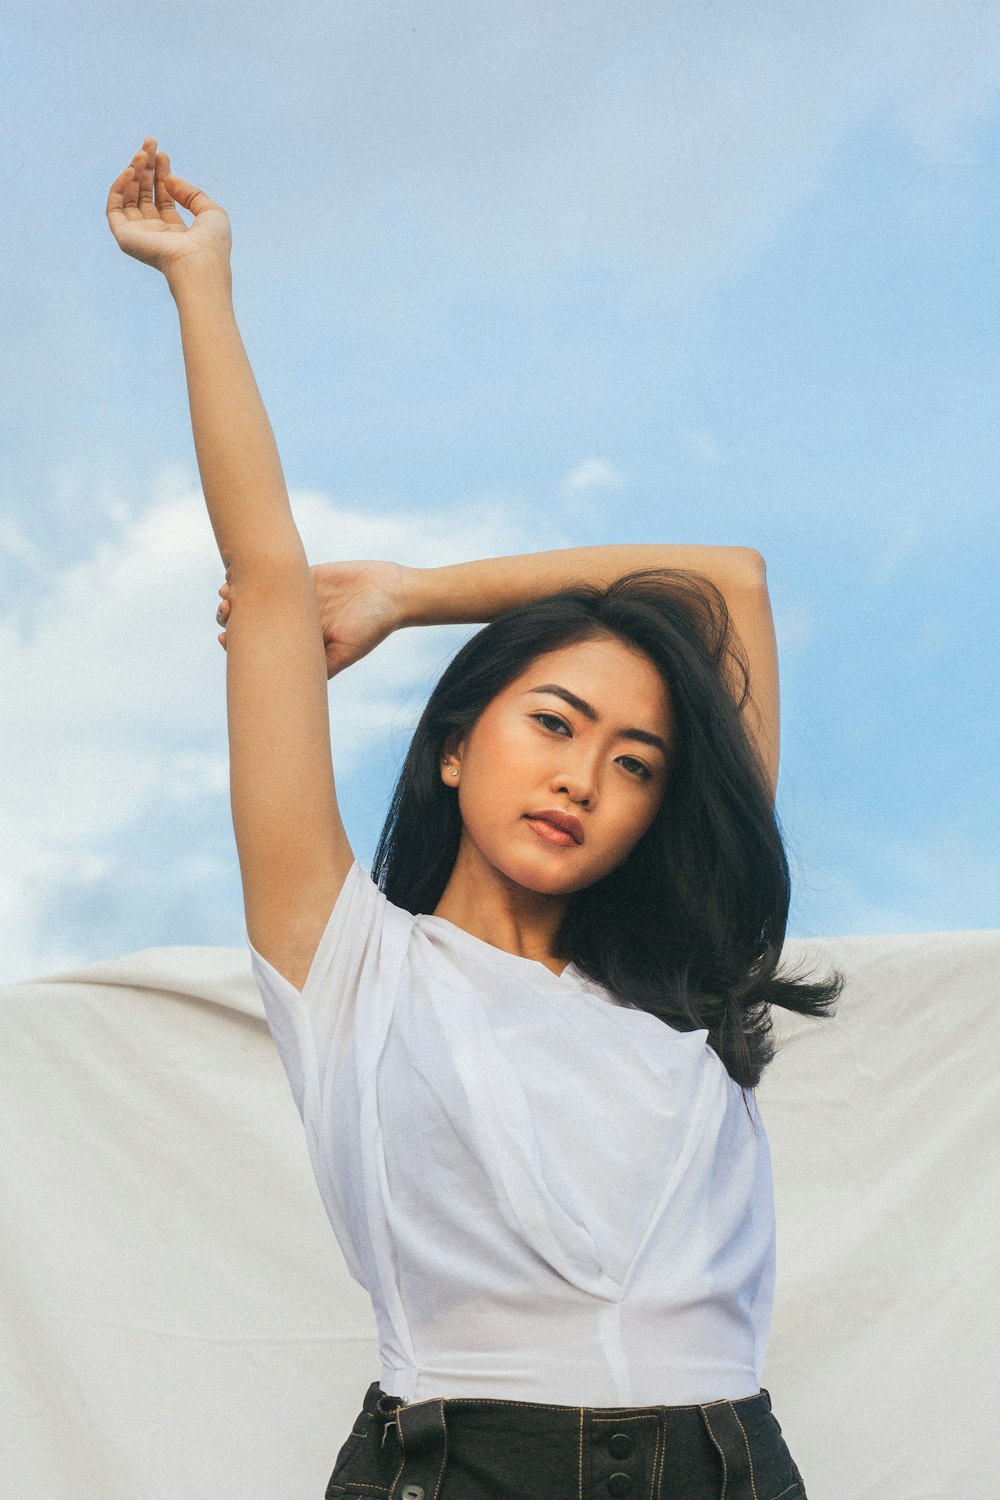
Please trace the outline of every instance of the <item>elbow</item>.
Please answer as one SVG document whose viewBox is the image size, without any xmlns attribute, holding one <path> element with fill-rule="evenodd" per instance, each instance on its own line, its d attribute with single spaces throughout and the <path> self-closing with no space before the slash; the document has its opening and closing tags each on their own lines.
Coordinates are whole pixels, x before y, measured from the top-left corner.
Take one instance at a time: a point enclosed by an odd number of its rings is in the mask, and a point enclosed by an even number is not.
<svg viewBox="0 0 1000 1500">
<path fill-rule="evenodd" d="M 766 587 L 766 564 L 763 555 L 754 548 L 740 548 L 741 562 L 745 570 L 745 575 L 748 581 L 757 587 Z"/>
</svg>

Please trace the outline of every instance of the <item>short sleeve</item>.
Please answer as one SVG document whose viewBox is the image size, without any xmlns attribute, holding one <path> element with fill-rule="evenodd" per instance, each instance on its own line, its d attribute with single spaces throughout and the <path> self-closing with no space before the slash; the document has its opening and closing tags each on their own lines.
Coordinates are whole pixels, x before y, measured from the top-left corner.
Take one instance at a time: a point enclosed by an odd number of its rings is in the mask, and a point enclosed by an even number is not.
<svg viewBox="0 0 1000 1500">
<path fill-rule="evenodd" d="M 300 992 L 249 943 L 252 970 L 262 998 L 267 1021 L 305 1129 L 307 1147 L 320 1194 L 352 1277 L 370 1291 L 380 1285 L 366 1203 L 364 1176 L 377 1143 L 378 1121 L 372 1094 L 379 1059 L 389 1031 L 398 992 L 406 986 L 406 963 L 414 916 L 390 902 L 355 859 L 335 902 Z"/>
<path fill-rule="evenodd" d="M 331 911 L 301 992 L 254 949 L 247 936 L 251 966 L 263 1003 L 268 1025 L 285 1069 L 300 1116 L 307 1127 L 320 1128 L 319 1108 L 328 1071 L 355 1045 L 359 1027 L 365 1033 L 368 1046 L 377 1045 L 377 1034 L 385 1034 L 414 919 L 409 912 L 390 903 L 356 859 Z"/>
</svg>

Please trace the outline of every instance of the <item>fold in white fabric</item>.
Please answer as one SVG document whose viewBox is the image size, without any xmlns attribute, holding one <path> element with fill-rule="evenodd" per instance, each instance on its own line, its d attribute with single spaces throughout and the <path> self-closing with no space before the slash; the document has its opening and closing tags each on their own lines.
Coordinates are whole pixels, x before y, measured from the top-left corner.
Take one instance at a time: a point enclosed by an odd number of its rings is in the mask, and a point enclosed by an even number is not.
<svg viewBox="0 0 1000 1500">
<path fill-rule="evenodd" d="M 644 1011 L 624 1005 L 570 964 L 559 976 L 539 962 L 502 951 L 440 917 L 412 914 L 391 904 L 356 860 L 329 918 L 301 993 L 247 942 L 265 1012 L 298 1108 L 319 1193 L 352 1275 L 371 1297 L 378 1330 L 382 1389 L 411 1401 L 441 1396 L 475 1396 L 581 1405 L 683 1404 L 753 1395 L 760 1387 L 774 1294 L 775 1234 L 771 1163 L 766 1131 L 752 1095 L 745 1098 L 700 1030 L 681 1033 Z"/>
</svg>

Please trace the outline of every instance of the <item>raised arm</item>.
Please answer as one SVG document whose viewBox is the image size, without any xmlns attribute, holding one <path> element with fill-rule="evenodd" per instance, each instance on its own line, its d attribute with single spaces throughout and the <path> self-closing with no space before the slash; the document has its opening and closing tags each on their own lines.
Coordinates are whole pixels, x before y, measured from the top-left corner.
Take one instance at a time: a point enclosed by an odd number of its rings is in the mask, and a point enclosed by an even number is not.
<svg viewBox="0 0 1000 1500">
<path fill-rule="evenodd" d="M 708 578 L 722 593 L 749 663 L 751 696 L 744 710 L 747 728 L 760 756 L 773 798 L 777 784 L 779 759 L 779 686 L 776 642 L 763 557 L 752 548 L 642 543 L 591 546 L 480 560 L 437 568 L 407 570 L 407 589 L 401 608 L 402 624 L 487 622 L 506 609 L 581 581 L 606 585 L 633 569 L 656 567 L 690 570 Z"/>
<path fill-rule="evenodd" d="M 292 514 L 275 441 L 235 319 L 229 258 L 231 243 L 228 215 L 205 194 L 169 171 L 169 158 L 149 139 L 112 185 L 107 202 L 108 223 L 123 251 L 163 272 L 178 310 L 196 454 L 209 517 L 227 573 L 233 605 L 227 654 L 227 701 L 232 815 L 241 871 L 248 935 L 253 946 L 299 989 L 303 985 L 320 935 L 354 858 L 337 806 L 332 764 L 324 645 L 310 569 Z M 179 215 L 177 202 L 195 216 L 189 227 Z"/>
</svg>

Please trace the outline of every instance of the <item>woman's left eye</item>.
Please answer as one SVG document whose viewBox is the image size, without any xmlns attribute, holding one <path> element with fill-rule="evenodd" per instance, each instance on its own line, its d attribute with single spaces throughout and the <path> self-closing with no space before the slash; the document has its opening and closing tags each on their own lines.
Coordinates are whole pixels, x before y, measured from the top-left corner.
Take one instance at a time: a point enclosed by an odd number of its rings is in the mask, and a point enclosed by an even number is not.
<svg viewBox="0 0 1000 1500">
<path fill-rule="evenodd" d="M 649 779 L 651 774 L 648 768 L 642 763 L 631 757 L 623 757 L 622 760 L 631 760 L 633 765 L 637 770 L 631 774 L 638 774 L 641 779 Z"/>
</svg>

